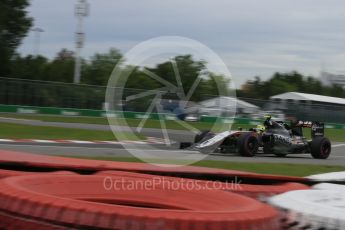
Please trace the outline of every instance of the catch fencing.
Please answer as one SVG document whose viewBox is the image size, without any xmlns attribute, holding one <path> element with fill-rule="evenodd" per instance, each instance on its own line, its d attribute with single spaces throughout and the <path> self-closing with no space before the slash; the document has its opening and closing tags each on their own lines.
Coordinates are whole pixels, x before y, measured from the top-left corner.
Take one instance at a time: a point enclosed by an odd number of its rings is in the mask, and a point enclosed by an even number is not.
<svg viewBox="0 0 345 230">
<path fill-rule="evenodd" d="M 104 112 L 106 86 L 87 85 L 55 82 L 40 81 L 10 78 L 0 78 L 0 98 L 1 112 L 15 112 L 30 113 L 30 109 L 38 111 L 39 113 L 48 114 L 92 116 L 104 116 Z M 284 101 L 262 100 L 247 98 L 237 98 L 241 100 L 256 106 L 255 112 L 246 112 L 246 110 L 237 106 L 237 118 L 242 118 L 251 120 L 255 120 L 264 112 L 259 111 L 280 111 L 288 118 L 296 118 L 304 120 L 321 121 L 331 123 L 345 123 L 345 106 L 328 103 L 321 104 L 305 101 Z M 152 98 L 138 98 L 137 100 L 129 101 L 123 100 L 123 110 L 131 114 L 137 114 L 144 113 L 152 102 Z M 195 107 L 201 107 L 200 102 L 206 100 L 219 97 L 216 95 L 198 95 L 198 101 L 195 100 L 190 103 Z M 124 92 L 123 98 L 128 96 L 142 93 L 148 90 L 136 89 L 118 89 Z M 165 92 L 165 100 L 169 102 L 173 106 L 178 106 L 179 102 L 173 94 Z M 214 117 L 214 114 L 198 114 L 198 110 L 193 110 L 194 114 L 203 118 L 208 117 Z M 176 108 L 170 108 L 173 115 Z M 227 106 L 222 104 L 220 109 L 224 109 Z M 226 113 L 221 113 L 224 115 L 218 115 L 226 118 Z M 11 105 L 20 106 L 15 108 Z M 38 109 L 32 109 L 31 107 L 40 108 Z"/>
</svg>

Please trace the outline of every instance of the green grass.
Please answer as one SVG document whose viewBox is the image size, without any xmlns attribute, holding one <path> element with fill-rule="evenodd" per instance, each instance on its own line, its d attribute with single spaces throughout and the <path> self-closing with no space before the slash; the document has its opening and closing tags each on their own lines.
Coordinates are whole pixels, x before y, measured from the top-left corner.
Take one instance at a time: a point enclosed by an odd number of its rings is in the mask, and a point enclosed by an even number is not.
<svg viewBox="0 0 345 230">
<path fill-rule="evenodd" d="M 116 140 L 111 131 L 99 131 L 67 128 L 53 127 L 35 126 L 15 124 L 5 123 L 0 123 L 0 138 L 39 139 L 65 139 L 88 140 Z M 229 162 L 213 161 L 208 160 L 195 163 L 194 165 L 206 167 L 239 170 L 260 173 L 274 174 L 296 176 L 305 176 L 313 174 L 337 171 L 345 171 L 345 166 L 334 166 L 314 165 L 292 164 L 262 163 Z M 107 118 L 77 117 L 50 116 L 34 115 L 6 114 L 0 114 L 0 117 L 6 117 L 22 119 L 30 119 L 56 122 L 77 123 L 100 124 L 108 125 Z M 345 130 L 333 129 L 326 129 L 326 135 L 333 141 L 345 142 Z M 136 162 L 141 162 L 138 159 L 125 157 L 93 157 L 92 159 L 115 161 Z M 190 122 L 195 127 L 201 129 L 209 129 L 211 124 L 198 122 Z M 145 127 L 156 128 L 160 128 L 159 121 L 149 119 Z M 166 126 L 170 129 L 184 129 L 182 126 L 178 125 L 173 121 L 168 121 Z M 137 126 L 140 120 L 131 119 L 126 119 L 127 123 L 131 126 Z M 128 139 L 133 140 L 137 139 L 137 137 L 129 135 Z M 306 135 L 309 136 L 309 130 L 306 128 Z M 244 128 L 248 128 L 251 126 L 246 126 L 240 125 Z M 232 126 L 236 129 L 239 125 L 235 125 Z M 176 164 L 184 162 L 175 161 Z"/>
<path fill-rule="evenodd" d="M 88 117 L 73 117 L 59 116 L 39 115 L 15 114 L 1 113 L 0 117 L 23 119 L 38 120 L 50 122 L 80 123 L 91 124 L 99 124 L 108 125 L 108 121 L 106 118 Z M 345 130 L 339 129 L 325 129 L 325 135 L 333 141 L 338 142 L 345 142 Z M 219 124 L 214 127 L 212 123 L 198 122 L 186 122 L 190 125 L 200 130 L 210 130 L 213 126 L 213 130 L 219 130 L 221 129 Z M 166 125 L 168 129 L 181 130 L 186 130 L 186 128 L 180 125 L 174 121 L 166 121 Z M 148 119 L 144 127 L 149 128 L 161 128 L 161 124 L 158 120 L 154 120 Z M 120 120 L 120 124 L 125 124 L 125 122 L 132 127 L 137 127 L 141 120 L 137 119 L 126 119 Z M 231 129 L 236 129 L 240 127 L 247 129 L 254 126 L 251 125 L 233 124 Z M 306 137 L 310 138 L 310 129 L 305 129 L 305 133 Z"/>
<path fill-rule="evenodd" d="M 341 171 L 345 171 L 345 166 L 335 166 L 319 165 L 297 164 L 275 163 L 256 163 L 234 162 L 230 162 L 205 160 L 192 164 L 195 166 L 199 166 L 204 167 L 225 169 L 238 170 L 258 173 L 269 174 L 283 175 L 290 176 L 305 176 L 322 173 Z M 89 159 L 103 160 L 110 161 L 133 162 L 143 162 L 137 158 L 131 157 L 92 157 L 76 156 L 72 156 L 76 158 Z M 164 163 L 163 161 L 159 163 Z"/>
<path fill-rule="evenodd" d="M 227 169 L 240 170 L 259 173 L 268 174 L 272 174 L 292 176 L 305 176 L 322 173 L 341 171 L 345 171 L 345 166 L 339 166 L 317 165 L 299 164 L 277 163 L 250 163 L 236 162 L 206 161 L 202 161 L 195 164 L 198 166 Z"/>
<path fill-rule="evenodd" d="M 345 142 L 345 130 L 339 129 L 325 129 L 325 136 L 329 138 L 333 141 L 340 142 Z"/>
<path fill-rule="evenodd" d="M 108 121 L 107 118 L 93 117 L 79 117 L 57 116 L 42 115 L 20 114 L 12 114 L 4 113 L 0 115 L 0 117 L 22 119 L 37 120 L 49 122 L 77 123 L 94 124 L 99 124 L 108 125 Z M 212 123 L 198 122 L 186 122 L 196 128 L 201 130 L 206 129 L 211 129 L 213 125 Z M 139 119 L 118 119 L 121 125 L 126 125 L 126 123 L 131 127 L 137 127 L 141 120 Z M 144 127 L 149 128 L 161 128 L 161 124 L 160 124 L 159 120 L 148 119 Z M 185 130 L 186 128 L 180 125 L 174 121 L 166 121 L 167 129 Z"/>
<path fill-rule="evenodd" d="M 78 123 L 109 125 L 107 118 L 89 117 L 79 117 L 57 116 L 42 115 L 20 114 L 15 114 L 1 113 L 0 117 L 20 119 L 38 120 L 42 121 L 51 122 Z M 215 124 L 211 123 L 201 122 L 185 122 L 189 125 L 199 130 L 211 130 L 211 129 L 215 131 L 224 130 L 224 126 L 220 123 Z M 117 121 L 119 125 L 123 125 L 133 127 L 137 127 L 141 121 L 140 119 L 118 119 Z M 171 121 L 167 120 L 169 121 L 165 121 L 167 129 L 180 130 L 188 130 L 183 126 L 182 126 L 175 121 Z M 161 124 L 159 120 L 148 119 L 143 127 L 148 128 L 154 128 L 161 129 Z M 232 129 L 236 129 L 240 127 L 247 129 L 253 126 L 247 125 L 234 124 Z"/>
<path fill-rule="evenodd" d="M 9 138 L 22 139 L 42 139 L 46 140 L 57 139 L 93 140 L 108 141 L 116 140 L 112 132 L 110 131 L 105 131 L 89 130 L 69 128 L 38 126 L 25 125 L 6 123 L 0 123 L 0 138 L 3 139 Z M 143 139 L 142 135 L 138 138 L 132 134 L 127 134 L 128 140 L 132 140 Z"/>
<path fill-rule="evenodd" d="M 97 124 L 104 124 L 104 125 L 108 124 L 108 122 L 106 118 L 92 117 L 79 117 L 59 116 L 42 115 L 22 114 L 2 113 L 0 113 L 0 117 L 11 118 L 21 119 L 38 120 L 50 122 L 55 122 L 76 123 Z"/>
</svg>

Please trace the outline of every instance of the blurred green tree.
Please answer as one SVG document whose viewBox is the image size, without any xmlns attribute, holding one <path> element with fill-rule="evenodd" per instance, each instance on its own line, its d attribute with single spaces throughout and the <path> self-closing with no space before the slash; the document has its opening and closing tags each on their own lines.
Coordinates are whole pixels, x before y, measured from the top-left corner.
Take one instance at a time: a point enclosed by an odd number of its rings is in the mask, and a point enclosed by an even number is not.
<svg viewBox="0 0 345 230">
<path fill-rule="evenodd" d="M 261 81 L 260 77 L 256 77 L 255 80 L 247 81 L 238 92 L 238 96 L 242 97 L 260 99 L 267 99 L 271 96 L 287 92 L 297 92 L 315 94 L 328 96 L 341 97 L 345 98 L 345 91 L 342 87 L 337 85 L 329 86 L 325 86 L 317 79 L 310 76 L 305 76 L 295 71 L 288 73 L 276 73 L 269 79 L 265 81 Z"/>
<path fill-rule="evenodd" d="M 58 52 L 56 56 L 49 64 L 46 69 L 46 76 L 40 80 L 51 81 L 55 81 L 62 82 L 71 83 L 73 82 L 74 70 L 74 62 L 75 64 L 74 56 L 74 52 L 66 49 L 62 49 L 62 50 Z"/>
<path fill-rule="evenodd" d="M 119 50 L 112 48 L 106 53 L 98 53 L 92 56 L 90 62 L 86 63 L 85 62 L 83 66 L 82 79 L 82 83 L 88 84 L 99 85 L 106 85 L 110 77 L 113 70 L 117 64 L 118 64 L 122 57 L 122 55 Z"/>
<path fill-rule="evenodd" d="M 9 77 L 11 73 L 11 68 L 10 66 L 11 60 L 15 54 L 15 49 L 19 46 L 21 41 L 26 35 L 32 24 L 32 19 L 27 16 L 27 11 L 25 10 L 29 5 L 29 0 L 1 0 L 0 3 L 0 76 L 5 77 Z"/>
<path fill-rule="evenodd" d="M 22 57 L 17 54 L 12 58 L 12 60 L 10 65 L 11 77 L 16 78 L 35 80 L 41 80 L 46 78 L 47 74 L 47 69 L 49 64 L 49 60 L 46 58 L 42 56 L 35 56 L 29 55 L 25 57 Z"/>
<path fill-rule="evenodd" d="M 173 58 L 169 61 L 157 64 L 155 67 L 146 69 L 163 79 L 178 87 L 179 85 L 178 75 L 180 76 L 183 92 L 186 96 L 192 89 L 194 91 L 191 96 L 191 100 L 195 101 L 199 101 L 205 98 L 205 96 L 215 95 L 217 96 L 221 92 L 226 92 L 223 94 L 227 94 L 230 85 L 228 80 L 224 76 L 211 73 L 207 72 L 207 62 L 200 60 L 194 60 L 191 55 L 181 55 Z M 152 86 L 156 87 L 158 83 L 162 88 L 165 85 L 156 81 L 155 85 L 152 82 Z M 146 75 L 146 79 L 151 79 L 146 73 L 142 73 Z M 197 88 L 193 89 L 195 83 Z M 221 90 L 218 90 L 220 86 Z"/>
</svg>

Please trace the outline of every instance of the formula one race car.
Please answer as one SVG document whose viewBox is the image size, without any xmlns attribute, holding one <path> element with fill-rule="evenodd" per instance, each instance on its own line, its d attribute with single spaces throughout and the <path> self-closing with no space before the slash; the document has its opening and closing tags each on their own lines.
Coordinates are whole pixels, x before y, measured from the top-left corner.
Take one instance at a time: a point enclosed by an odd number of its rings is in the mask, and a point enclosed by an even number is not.
<svg viewBox="0 0 345 230">
<path fill-rule="evenodd" d="M 281 121 L 273 121 L 270 116 L 266 116 L 264 123 L 247 131 L 240 130 L 236 131 L 227 131 L 216 134 L 210 131 L 204 131 L 196 135 L 195 138 L 194 143 L 181 143 L 179 148 L 184 149 L 197 150 L 203 153 L 219 152 L 224 153 L 232 153 L 237 152 L 244 156 L 252 157 L 258 153 L 271 154 L 282 157 L 286 156 L 288 154 L 295 154 L 310 153 L 315 159 L 324 159 L 328 158 L 331 152 L 331 144 L 328 138 L 324 137 L 324 124 L 320 122 L 300 121 L 291 122 L 291 125 Z M 307 140 L 303 135 L 303 128 L 311 128 L 311 140 Z"/>
</svg>

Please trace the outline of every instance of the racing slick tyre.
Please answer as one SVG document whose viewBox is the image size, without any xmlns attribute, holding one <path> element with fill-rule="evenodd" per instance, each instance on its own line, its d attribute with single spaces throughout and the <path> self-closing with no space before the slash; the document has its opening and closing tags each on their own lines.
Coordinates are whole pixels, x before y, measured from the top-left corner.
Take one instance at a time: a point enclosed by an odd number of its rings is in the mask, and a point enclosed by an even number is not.
<svg viewBox="0 0 345 230">
<path fill-rule="evenodd" d="M 202 132 L 196 135 L 194 139 L 194 143 L 197 143 L 204 139 L 205 137 L 209 135 L 213 135 L 213 133 L 209 130 L 203 130 Z"/>
<path fill-rule="evenodd" d="M 328 138 L 322 137 L 317 137 L 312 140 L 310 145 L 311 151 L 311 155 L 316 159 L 327 159 L 329 156 L 331 152 L 331 143 Z"/>
<path fill-rule="evenodd" d="M 258 150 L 259 144 L 257 137 L 251 133 L 245 133 L 240 136 L 238 140 L 237 145 L 239 153 L 243 156 L 252 157 L 256 154 Z"/>
</svg>

